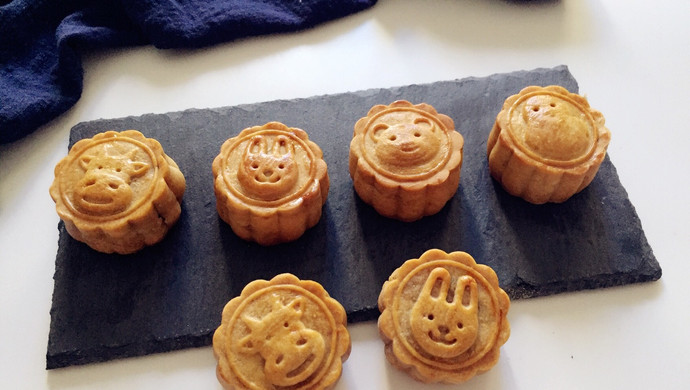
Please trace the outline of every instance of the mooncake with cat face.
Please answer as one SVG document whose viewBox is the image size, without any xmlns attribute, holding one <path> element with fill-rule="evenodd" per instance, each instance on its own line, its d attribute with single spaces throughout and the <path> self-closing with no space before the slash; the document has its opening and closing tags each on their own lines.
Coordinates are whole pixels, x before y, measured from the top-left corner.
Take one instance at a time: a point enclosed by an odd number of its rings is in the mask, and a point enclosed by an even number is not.
<svg viewBox="0 0 690 390">
<path fill-rule="evenodd" d="M 382 288 L 377 304 L 381 312 L 378 322 L 380 334 L 385 344 L 386 357 L 392 365 L 406 372 L 419 381 L 426 382 L 460 383 L 492 368 L 498 361 L 501 347 L 511 334 L 507 315 L 510 304 L 509 296 L 500 288 L 496 273 L 488 266 L 479 264 L 466 252 L 447 253 L 435 248 L 424 253 L 420 258 L 408 260 L 393 272 Z"/>
<path fill-rule="evenodd" d="M 610 131 L 604 126 L 605 120 L 601 112 L 591 108 L 586 98 L 570 92 L 559 86 L 538 87 L 530 86 L 507 98 L 495 121 L 487 143 L 488 164 L 491 175 L 509 193 L 534 204 L 541 204 L 549 202 L 562 203 L 588 186 L 594 178 L 605 156 L 611 137 Z"/>
<path fill-rule="evenodd" d="M 56 203 L 56 209 L 68 233 L 77 240 L 85 243 L 97 251 L 111 253 L 129 254 L 160 241 L 179 218 L 181 211 L 181 201 L 186 187 L 185 178 L 174 161 L 165 154 L 159 142 L 135 130 L 128 130 L 120 132 L 109 131 L 76 142 L 65 157 L 55 166 L 55 178 L 50 188 L 50 195 Z"/>
<path fill-rule="evenodd" d="M 236 136 L 225 141 L 212 166 L 217 210 L 220 216 L 240 238 L 264 245 L 272 245 L 295 240 L 319 221 L 328 194 L 329 178 L 322 152 L 318 145 L 311 141 L 304 130 L 289 127 L 279 122 L 270 122 L 264 125 L 245 129 Z"/>
<path fill-rule="evenodd" d="M 243 290 L 240 296 L 232 299 L 223 310 L 221 324 L 213 335 L 213 351 L 218 363 L 216 372 L 219 382 L 227 389 L 249 389 L 253 390 L 276 389 L 329 389 L 335 385 L 342 373 L 342 364 L 349 356 L 351 348 L 350 337 L 346 327 L 347 319 L 344 308 L 326 292 L 321 285 L 313 281 L 304 281 L 291 274 L 280 274 L 269 281 L 257 280 L 249 283 Z"/>
<path fill-rule="evenodd" d="M 349 155 L 349 171 L 357 194 L 366 203 L 370 205 L 381 215 L 403 221 L 413 221 L 439 212 L 457 190 L 462 162 L 464 139 L 455 129 L 453 120 L 448 116 L 438 113 L 430 104 L 415 104 L 401 100 L 387 105 L 377 105 L 371 108 L 367 115 L 356 122 Z"/>
</svg>

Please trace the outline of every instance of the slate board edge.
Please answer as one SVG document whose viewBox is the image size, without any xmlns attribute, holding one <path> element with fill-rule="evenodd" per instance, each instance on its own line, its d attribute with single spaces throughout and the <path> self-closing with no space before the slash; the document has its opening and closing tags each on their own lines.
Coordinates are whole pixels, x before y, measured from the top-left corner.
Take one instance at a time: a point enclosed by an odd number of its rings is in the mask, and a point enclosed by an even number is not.
<svg viewBox="0 0 690 390">
<path fill-rule="evenodd" d="M 165 340 L 150 340 L 145 344 L 140 345 L 134 354 L 128 345 L 112 348 L 104 346 L 90 350 L 67 351 L 52 355 L 46 354 L 46 369 L 50 370 L 74 366 L 101 363 L 111 361 L 194 348 L 207 347 L 211 345 L 214 330 L 210 330 L 206 333 L 186 336 Z M 624 274 L 614 283 L 610 283 L 609 277 L 602 277 L 600 281 L 594 281 L 590 284 L 581 284 L 576 287 L 566 287 L 560 282 L 541 288 L 540 293 L 535 293 L 534 289 L 527 286 L 511 289 L 507 292 L 513 300 L 551 296 L 566 293 L 575 293 L 590 290 L 621 287 L 650 282 L 660 279 L 661 275 L 661 268 L 657 272 L 643 277 L 633 278 Z M 348 317 L 348 323 L 358 323 L 366 321 L 374 321 L 371 317 L 378 317 L 379 311 L 378 307 L 371 307 L 353 311 Z M 99 352 L 108 350 L 108 354 L 103 355 Z"/>
<path fill-rule="evenodd" d="M 82 350 L 66 351 L 51 355 L 47 354 L 46 365 L 47 370 L 105 362 L 168 352 L 193 348 L 206 347 L 211 345 L 214 329 L 202 334 L 189 335 L 168 339 L 157 340 L 153 339 L 142 344 L 138 344 L 138 348 L 133 352 L 130 345 L 126 345 L 114 347 L 102 346 L 87 350 Z M 108 352 L 105 354 L 100 352 Z"/>
<path fill-rule="evenodd" d="M 416 83 L 386 87 L 380 87 L 351 91 L 320 94 L 304 97 L 287 98 L 224 106 L 209 108 L 190 108 L 173 112 L 173 113 L 181 115 L 189 113 L 204 111 L 222 111 L 231 108 L 244 108 L 267 103 L 273 103 L 288 102 L 298 100 L 308 100 L 346 94 L 370 94 L 385 90 L 390 90 L 395 91 L 396 89 L 413 86 L 419 86 L 430 85 L 440 81 L 467 81 L 496 78 L 508 75 L 517 75 L 543 71 L 563 72 L 571 74 L 567 65 L 557 65 L 552 68 L 546 67 L 540 67 L 529 70 L 522 70 L 510 72 L 495 73 L 485 76 L 471 76 L 449 80 L 440 80 L 432 82 Z M 171 114 L 171 112 L 163 113 L 147 113 L 114 118 L 102 118 L 81 122 L 74 125 L 72 129 L 77 128 L 82 125 L 93 125 L 102 122 L 107 122 L 137 118 L 154 117 Z M 79 140 L 73 138 L 74 131 L 70 131 L 70 136 L 68 149 Z"/>
</svg>

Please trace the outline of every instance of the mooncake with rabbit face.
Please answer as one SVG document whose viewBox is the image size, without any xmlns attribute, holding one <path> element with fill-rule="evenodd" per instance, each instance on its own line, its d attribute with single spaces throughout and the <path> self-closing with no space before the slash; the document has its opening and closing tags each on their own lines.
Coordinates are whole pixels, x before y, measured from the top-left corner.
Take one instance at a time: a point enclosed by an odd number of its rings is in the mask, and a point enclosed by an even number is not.
<svg viewBox="0 0 690 390">
<path fill-rule="evenodd" d="M 326 164 L 319 146 L 310 139 L 304 130 L 288 127 L 280 122 L 270 122 L 264 125 L 245 129 L 240 134 L 225 141 L 213 163 L 214 186 L 218 213 L 240 238 L 264 245 L 272 245 L 295 240 L 319 221 L 328 194 L 329 180 Z"/>
<path fill-rule="evenodd" d="M 420 258 L 409 260 L 393 272 L 382 288 L 378 301 L 381 314 L 378 321 L 379 331 L 384 342 L 386 356 L 391 364 L 423 382 L 461 383 L 491 368 L 498 362 L 501 347 L 511 334 L 507 317 L 510 301 L 506 293 L 501 289 L 495 272 L 488 266 L 479 264 L 466 252 L 447 253 L 435 248 L 424 253 Z"/>
</svg>

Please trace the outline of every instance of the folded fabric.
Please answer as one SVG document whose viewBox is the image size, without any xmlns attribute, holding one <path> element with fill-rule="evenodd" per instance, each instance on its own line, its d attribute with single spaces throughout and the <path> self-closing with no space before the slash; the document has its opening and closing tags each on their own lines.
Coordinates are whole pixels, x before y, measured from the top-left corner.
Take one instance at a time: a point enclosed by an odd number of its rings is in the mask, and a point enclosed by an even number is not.
<svg viewBox="0 0 690 390">
<path fill-rule="evenodd" d="M 158 48 L 193 48 L 207 46 L 244 37 L 301 30 L 363 10 L 374 5 L 377 0 L 80 0 L 0 0 L 0 143 L 7 143 L 23 137 L 64 112 L 74 105 L 81 95 L 83 78 L 81 55 L 86 50 L 148 44 L 152 44 Z"/>
</svg>

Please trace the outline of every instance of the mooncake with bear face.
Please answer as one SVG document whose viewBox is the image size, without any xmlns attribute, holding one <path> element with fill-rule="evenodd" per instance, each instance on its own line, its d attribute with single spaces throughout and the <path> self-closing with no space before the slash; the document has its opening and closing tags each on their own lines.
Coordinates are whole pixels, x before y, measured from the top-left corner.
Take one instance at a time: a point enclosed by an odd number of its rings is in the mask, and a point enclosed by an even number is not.
<svg viewBox="0 0 690 390">
<path fill-rule="evenodd" d="M 382 288 L 377 304 L 381 312 L 378 322 L 380 334 L 385 343 L 385 354 L 390 363 L 422 382 L 460 383 L 492 368 L 498 361 L 501 347 L 511 334 L 507 315 L 510 304 L 509 296 L 501 289 L 495 272 L 488 266 L 479 264 L 466 252 L 447 253 L 436 248 L 426 252 L 418 259 L 410 259 L 393 272 Z"/>
<path fill-rule="evenodd" d="M 383 216 L 404 221 L 413 221 L 438 212 L 457 191 L 462 163 L 464 139 L 455 129 L 453 120 L 449 117 L 439 113 L 430 105 L 424 103 L 415 105 L 402 99 L 387 105 L 377 105 L 371 108 L 367 115 L 356 122 L 349 155 L 349 169 L 357 195 Z"/>
<path fill-rule="evenodd" d="M 604 125 L 605 120 L 600 112 L 591 108 L 585 97 L 569 92 L 561 86 L 536 87 L 531 85 L 507 99 L 497 117 L 487 143 L 487 154 L 491 176 L 509 193 L 522 198 L 531 203 L 540 204 L 549 202 L 562 203 L 588 186 L 594 178 L 605 156 L 611 137 L 610 132 Z"/>
<path fill-rule="evenodd" d="M 225 141 L 212 166 L 217 209 L 220 216 L 240 238 L 264 245 L 272 245 L 295 240 L 319 221 L 328 194 L 329 180 L 326 163 L 318 145 L 309 139 L 306 131 L 296 128 L 291 128 L 279 122 L 270 122 L 264 125 L 245 129 L 236 136 Z"/>
<path fill-rule="evenodd" d="M 185 189 L 185 178 L 174 161 L 165 154 L 159 142 L 135 130 L 127 130 L 122 132 L 108 131 L 76 142 L 65 157 L 55 166 L 55 178 L 50 188 L 50 195 L 56 203 L 57 213 L 64 222 L 67 232 L 74 238 L 101 252 L 129 254 L 160 241 L 179 218 L 181 211 L 181 202 Z"/>
<path fill-rule="evenodd" d="M 344 308 L 334 299 L 317 282 L 300 280 L 292 274 L 280 274 L 269 281 L 257 280 L 249 283 L 237 297 L 228 302 L 223 311 L 221 323 L 213 335 L 213 351 L 218 363 L 216 372 L 219 382 L 227 389 L 259 390 L 270 389 L 329 389 L 335 385 L 342 373 L 342 364 L 349 356 L 351 348 L 350 337 L 346 327 L 347 319 Z"/>
</svg>

